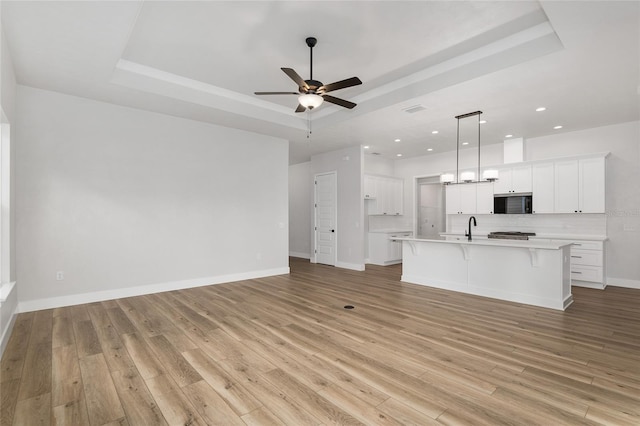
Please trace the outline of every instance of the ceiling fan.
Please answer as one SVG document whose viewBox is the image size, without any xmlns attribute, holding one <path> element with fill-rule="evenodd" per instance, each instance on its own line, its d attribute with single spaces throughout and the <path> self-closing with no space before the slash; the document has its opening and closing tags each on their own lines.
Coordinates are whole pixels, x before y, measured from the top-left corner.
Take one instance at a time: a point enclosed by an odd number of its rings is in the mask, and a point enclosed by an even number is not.
<svg viewBox="0 0 640 426">
<path fill-rule="evenodd" d="M 319 81 L 313 79 L 313 47 L 317 44 L 317 39 L 313 37 L 308 37 L 305 42 L 310 49 L 310 78 L 307 80 L 303 80 L 296 71 L 290 68 L 281 68 L 283 72 L 293 80 L 298 86 L 298 92 L 254 92 L 255 95 L 298 95 L 299 104 L 295 111 L 296 113 L 314 109 L 319 106 L 325 101 L 350 109 L 356 107 L 355 103 L 326 94 L 329 92 L 362 84 L 362 81 L 357 77 L 353 77 L 326 85 Z"/>
</svg>

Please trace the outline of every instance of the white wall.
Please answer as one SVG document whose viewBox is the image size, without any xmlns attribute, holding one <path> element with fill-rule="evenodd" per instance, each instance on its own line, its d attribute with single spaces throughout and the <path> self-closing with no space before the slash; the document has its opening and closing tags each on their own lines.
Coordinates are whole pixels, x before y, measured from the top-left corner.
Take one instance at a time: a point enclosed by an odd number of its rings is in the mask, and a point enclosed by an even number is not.
<svg viewBox="0 0 640 426">
<path fill-rule="evenodd" d="M 395 166 L 394 161 L 388 159 L 381 156 L 374 155 L 369 153 L 365 150 L 364 161 L 364 174 L 368 174 L 388 176 L 394 176 L 395 170 L 394 171 Z"/>
<path fill-rule="evenodd" d="M 17 141 L 16 166 L 17 259 L 20 310 L 28 310 L 157 291 L 288 272 L 288 141 L 222 127 L 113 105 L 41 90 L 18 86 L 16 132 Z M 56 271 L 64 271 L 64 280 L 56 281 Z"/>
<path fill-rule="evenodd" d="M 337 266 L 350 269 L 364 270 L 364 231 L 362 223 L 364 211 L 363 186 L 363 149 L 359 145 L 337 151 L 316 155 L 311 158 L 311 175 L 333 171 L 337 171 L 337 214 L 338 218 L 337 229 Z M 313 224 L 313 198 L 310 204 L 310 217 Z M 309 192 L 314 194 L 312 179 L 309 183 Z M 314 247 L 314 236 L 311 228 L 311 247 Z"/>
<path fill-rule="evenodd" d="M 312 224 L 310 211 L 313 201 L 313 195 L 309 190 L 309 186 L 312 178 L 311 167 L 311 161 L 289 166 L 289 252 L 290 256 L 305 258 L 309 259 L 311 255 L 311 235 L 310 231 Z"/>
<path fill-rule="evenodd" d="M 607 255 L 607 275 L 609 284 L 640 288 L 640 263 L 636 262 L 640 250 L 640 165 L 640 121 L 614 125 L 529 139 L 525 140 L 525 160 L 530 161 L 593 153 L 610 152 L 607 162 L 606 181 L 606 215 L 543 215 L 539 217 L 506 215 L 502 217 L 488 215 L 478 220 L 478 233 L 484 230 L 493 231 L 497 225 L 506 230 L 519 229 L 551 233 L 560 232 L 570 234 L 601 234 L 606 230 L 609 240 L 606 245 Z M 397 175 L 405 178 L 405 219 L 413 223 L 415 189 L 413 185 L 416 176 L 438 175 L 444 171 L 455 169 L 455 151 L 446 153 L 400 160 L 396 160 L 395 169 Z M 503 161 L 502 144 L 494 144 L 482 148 L 481 166 L 500 165 Z M 457 232 L 464 227 L 467 217 L 453 217 L 449 224 L 451 230 Z M 469 153 L 461 158 L 461 168 L 472 167 L 477 158 Z"/>
</svg>

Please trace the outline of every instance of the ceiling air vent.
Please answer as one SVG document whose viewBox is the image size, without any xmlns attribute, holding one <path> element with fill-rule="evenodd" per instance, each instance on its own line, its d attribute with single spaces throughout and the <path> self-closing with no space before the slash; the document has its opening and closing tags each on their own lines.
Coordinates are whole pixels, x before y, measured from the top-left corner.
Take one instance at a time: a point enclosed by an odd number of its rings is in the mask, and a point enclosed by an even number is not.
<svg viewBox="0 0 640 426">
<path fill-rule="evenodd" d="M 401 110 L 403 111 L 410 114 L 425 110 L 427 109 L 424 106 L 420 105 L 415 105 L 410 107 L 408 107 Z"/>
</svg>

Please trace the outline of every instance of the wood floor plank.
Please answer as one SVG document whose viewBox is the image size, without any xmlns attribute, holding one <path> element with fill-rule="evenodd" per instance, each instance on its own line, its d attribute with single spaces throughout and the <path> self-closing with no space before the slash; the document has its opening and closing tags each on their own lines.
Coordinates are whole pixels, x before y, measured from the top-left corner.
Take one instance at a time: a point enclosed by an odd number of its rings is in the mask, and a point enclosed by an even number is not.
<svg viewBox="0 0 640 426">
<path fill-rule="evenodd" d="M 51 424 L 51 401 L 50 394 L 43 394 L 26 399 L 19 400 L 16 407 L 13 423 L 14 425 L 43 426 Z"/>
<path fill-rule="evenodd" d="M 362 423 L 323 397 L 312 389 L 309 388 L 281 369 L 278 368 L 262 374 L 270 383 L 296 401 L 302 407 L 312 415 L 326 424 L 357 425 L 362 425 Z"/>
<path fill-rule="evenodd" d="M 322 389 L 318 392 L 322 397 L 331 402 L 364 424 L 387 425 L 402 425 L 399 421 L 381 411 L 375 407 L 369 405 L 353 395 L 334 385 Z"/>
<path fill-rule="evenodd" d="M 363 423 L 367 424 L 544 425 L 569 424 L 640 425 L 640 290 L 609 287 L 604 290 L 573 288 L 574 303 L 563 312 L 399 282 L 402 265 L 383 267 L 368 265 L 365 271 L 351 271 L 290 258 L 291 274 L 19 314 L 0 363 L 0 425 L 47 424 L 134 426 L 141 424 L 293 424 L 298 425 Z M 357 306 L 352 310 L 342 309 L 348 303 Z"/>
<path fill-rule="evenodd" d="M 144 379 L 148 379 L 165 373 L 165 369 L 152 350 L 147 343 L 136 333 L 131 334 L 125 334 L 121 336 L 123 342 L 127 350 L 127 352 L 135 364 L 139 372 Z"/>
<path fill-rule="evenodd" d="M 11 335 L 7 343 L 4 354 L 0 363 L 0 383 L 20 378 L 23 371 L 23 367 L 29 343 L 29 338 L 35 314 L 33 312 L 29 313 L 24 313 L 17 316 Z"/>
<path fill-rule="evenodd" d="M 186 394 L 198 411 L 208 425 L 239 425 L 244 426 L 245 424 L 241 419 L 211 387 L 203 380 L 186 386 L 183 389 Z"/>
<path fill-rule="evenodd" d="M 149 425 L 168 425 L 161 411 L 149 391 L 144 381 L 134 367 L 133 369 L 122 371 L 116 371 L 111 374 L 115 387 L 129 422 L 136 425 L 140 424 Z"/>
<path fill-rule="evenodd" d="M 215 361 L 204 354 L 202 350 L 198 349 L 184 353 L 185 358 L 204 379 L 225 401 L 239 416 L 249 413 L 262 405 L 257 399 L 223 369 L 217 365 Z"/>
<path fill-rule="evenodd" d="M 79 359 L 88 414 L 92 425 L 101 425 L 125 417 L 125 415 L 105 360 L 102 354 L 87 356 Z"/>
<path fill-rule="evenodd" d="M 167 375 L 161 375 L 146 380 L 147 386 L 167 422 L 171 425 L 204 425 L 206 424 L 191 402 L 185 395 L 175 382 Z"/>
<path fill-rule="evenodd" d="M 286 395 L 273 386 L 266 380 L 242 358 L 230 358 L 218 362 L 220 366 L 237 381 L 245 386 L 252 395 L 266 406 L 270 407 L 271 411 L 286 424 L 305 425 L 317 425 L 322 424 L 320 420 L 314 417 L 289 399 Z"/>
<path fill-rule="evenodd" d="M 53 317 L 53 327 L 52 344 L 53 348 L 71 345 L 75 345 L 75 338 L 71 318 L 65 313 L 68 311 L 63 311 Z"/>
<path fill-rule="evenodd" d="M 24 377 L 22 377 L 19 394 L 19 400 L 29 399 L 41 395 L 50 393 L 52 388 L 52 351 L 51 342 L 45 342 L 29 346 L 24 363 Z"/>
<path fill-rule="evenodd" d="M 74 322 L 74 332 L 79 359 L 80 358 L 97 354 L 102 353 L 102 348 L 92 321 L 88 320 Z"/>
<path fill-rule="evenodd" d="M 256 409 L 251 412 L 244 415 L 241 418 L 247 426 L 260 426 L 265 425 L 282 426 L 286 425 L 281 420 L 270 411 L 263 406 Z"/>
<path fill-rule="evenodd" d="M 75 345 L 70 345 L 53 348 L 52 360 L 52 406 L 55 407 L 75 401 L 80 400 L 83 393 L 83 383 L 77 354 Z"/>
<path fill-rule="evenodd" d="M 184 357 L 169 341 L 163 334 L 149 338 L 152 349 L 164 367 L 166 372 L 173 378 L 180 387 L 182 387 L 202 380 L 200 374 L 188 363 Z"/>
<path fill-rule="evenodd" d="M 88 306 L 88 310 L 91 320 L 94 325 L 94 330 L 101 347 L 103 354 L 111 372 L 120 371 L 127 371 L 135 368 L 135 364 L 129 355 L 115 327 L 112 322 L 111 317 L 105 307 L 102 303 L 93 303 Z"/>
<path fill-rule="evenodd" d="M 89 425 L 90 422 L 84 398 L 83 396 L 81 399 L 53 407 L 52 412 L 52 416 L 53 424 L 57 426 L 70 426 Z"/>
<path fill-rule="evenodd" d="M 377 409 L 400 422 L 401 424 L 406 425 L 424 426 L 429 425 L 442 425 L 437 420 L 431 419 L 418 411 L 392 398 L 390 398 L 377 406 Z"/>
<path fill-rule="evenodd" d="M 113 325 L 116 329 L 120 335 L 125 334 L 130 334 L 135 333 L 137 329 L 119 306 L 115 306 L 107 309 L 107 313 Z"/>
<path fill-rule="evenodd" d="M 0 382 L 0 425 L 4 426 L 12 425 L 16 406 L 18 399 L 18 395 L 20 384 L 20 378 Z"/>
</svg>

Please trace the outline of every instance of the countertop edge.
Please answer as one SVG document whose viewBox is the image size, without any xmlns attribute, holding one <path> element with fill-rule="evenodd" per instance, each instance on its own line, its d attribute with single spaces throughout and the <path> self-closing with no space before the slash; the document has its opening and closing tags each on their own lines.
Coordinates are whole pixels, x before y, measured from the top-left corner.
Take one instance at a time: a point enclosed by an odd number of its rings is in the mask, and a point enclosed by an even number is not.
<svg viewBox="0 0 640 426">
<path fill-rule="evenodd" d="M 446 240 L 424 239 L 397 237 L 395 240 L 399 241 L 432 243 L 443 244 L 449 244 L 485 246 L 502 247 L 509 247 L 531 249 L 558 250 L 563 247 L 570 246 L 570 242 L 563 244 L 548 242 L 534 242 L 531 240 L 492 240 L 486 239 L 469 241 L 463 240 Z"/>
</svg>

